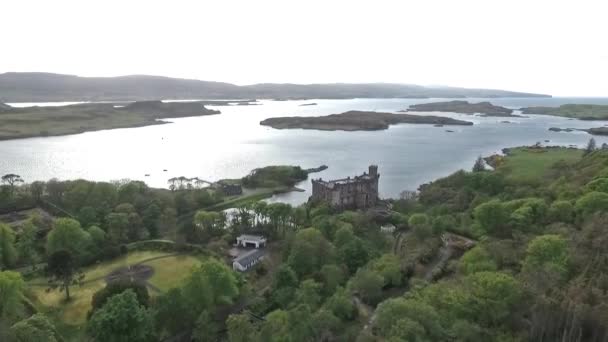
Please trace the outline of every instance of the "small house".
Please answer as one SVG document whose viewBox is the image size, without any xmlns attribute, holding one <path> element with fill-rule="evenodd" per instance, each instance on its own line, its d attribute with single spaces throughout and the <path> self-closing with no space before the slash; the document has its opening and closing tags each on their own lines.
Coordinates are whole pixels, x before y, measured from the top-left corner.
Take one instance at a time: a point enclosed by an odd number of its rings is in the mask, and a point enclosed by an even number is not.
<svg viewBox="0 0 608 342">
<path fill-rule="evenodd" d="M 268 240 L 264 237 L 259 235 L 252 235 L 244 234 L 242 235 L 241 235 L 236 238 L 237 246 L 248 247 L 254 247 L 257 249 L 261 247 L 265 247 Z"/>
<path fill-rule="evenodd" d="M 254 249 L 234 259 L 233 264 L 233 270 L 238 271 L 244 272 L 248 270 L 257 264 L 264 259 L 265 254 L 264 250 L 258 249 Z"/>
<path fill-rule="evenodd" d="M 396 229 L 395 225 L 391 224 L 387 224 L 380 227 L 381 232 L 389 234 L 390 233 L 394 233 Z"/>
</svg>

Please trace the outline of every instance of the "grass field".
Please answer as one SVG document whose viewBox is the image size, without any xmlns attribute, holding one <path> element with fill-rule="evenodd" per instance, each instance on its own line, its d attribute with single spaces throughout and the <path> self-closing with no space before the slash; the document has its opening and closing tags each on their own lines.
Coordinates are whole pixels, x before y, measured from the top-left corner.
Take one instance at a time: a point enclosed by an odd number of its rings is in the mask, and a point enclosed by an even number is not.
<svg viewBox="0 0 608 342">
<path fill-rule="evenodd" d="M 507 175 L 507 178 L 526 181 L 542 181 L 544 177 L 555 163 L 562 161 L 571 163 L 577 161 L 582 157 L 583 151 L 578 149 L 568 148 L 535 148 L 522 147 L 509 150 L 507 157 L 503 159 L 497 170 Z"/>
<path fill-rule="evenodd" d="M 179 255 L 171 256 L 170 253 L 151 251 L 137 251 L 108 262 L 104 262 L 85 269 L 84 286 L 73 286 L 70 291 L 72 299 L 65 303 L 65 294 L 57 290 L 47 291 L 47 286 L 39 286 L 47 281 L 43 278 L 37 278 L 28 282 L 33 301 L 41 310 L 50 314 L 65 325 L 78 326 L 86 322 L 86 316 L 91 307 L 91 298 L 94 293 L 105 286 L 104 276 L 116 269 L 141 262 L 154 268 L 154 275 L 149 279 L 149 283 L 163 292 L 180 285 L 189 274 L 192 268 L 201 264 L 201 258 L 190 255 Z M 159 293 L 150 289 L 151 296 L 155 296 Z M 143 261 L 155 257 L 165 257 L 148 261 Z"/>
</svg>

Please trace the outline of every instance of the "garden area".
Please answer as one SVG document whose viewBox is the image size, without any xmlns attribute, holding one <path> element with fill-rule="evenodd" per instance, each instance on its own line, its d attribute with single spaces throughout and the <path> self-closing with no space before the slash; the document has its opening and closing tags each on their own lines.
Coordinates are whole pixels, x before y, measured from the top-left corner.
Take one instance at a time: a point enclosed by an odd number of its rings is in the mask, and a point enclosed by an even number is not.
<svg viewBox="0 0 608 342">
<path fill-rule="evenodd" d="M 75 285 L 71 289 L 71 301 L 65 301 L 65 293 L 58 290 L 48 290 L 46 278 L 35 278 L 28 282 L 28 287 L 32 296 L 32 301 L 39 310 L 56 316 L 59 320 L 68 325 L 80 325 L 86 323 L 87 314 L 91 308 L 91 301 L 93 294 L 103 288 L 110 277 L 125 276 L 145 282 L 152 297 L 156 296 L 174 287 L 178 287 L 191 272 L 193 268 L 201 264 L 203 258 L 193 255 L 187 255 L 156 251 L 136 251 L 109 261 L 100 263 L 82 270 L 85 275 L 82 286 Z M 136 269 L 131 273 L 125 271 L 134 265 L 148 267 L 135 267 L 141 269 L 139 274 Z"/>
</svg>

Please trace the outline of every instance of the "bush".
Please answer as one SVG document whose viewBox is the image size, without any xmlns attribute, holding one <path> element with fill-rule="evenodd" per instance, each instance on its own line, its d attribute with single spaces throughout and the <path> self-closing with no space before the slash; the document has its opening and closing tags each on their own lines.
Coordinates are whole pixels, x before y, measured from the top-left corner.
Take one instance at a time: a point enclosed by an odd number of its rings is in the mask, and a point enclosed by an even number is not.
<svg viewBox="0 0 608 342">
<path fill-rule="evenodd" d="M 98 291 L 93 295 L 91 303 L 92 307 L 88 314 L 89 319 L 94 312 L 100 308 L 113 296 L 124 292 L 129 289 L 133 290 L 137 298 L 138 303 L 148 308 L 150 297 L 146 285 L 136 282 L 126 280 L 124 281 L 118 281 L 109 283 L 102 289 Z"/>
</svg>

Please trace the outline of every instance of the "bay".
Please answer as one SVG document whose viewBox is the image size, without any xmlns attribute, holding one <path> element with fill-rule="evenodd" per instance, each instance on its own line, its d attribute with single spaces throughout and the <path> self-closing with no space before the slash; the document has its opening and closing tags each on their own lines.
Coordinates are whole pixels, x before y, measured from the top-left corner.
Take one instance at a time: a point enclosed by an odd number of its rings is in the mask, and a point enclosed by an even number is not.
<svg viewBox="0 0 608 342">
<path fill-rule="evenodd" d="M 221 115 L 172 119 L 169 124 L 135 128 L 109 130 L 64 136 L 0 141 L 0 174 L 13 173 L 21 175 L 25 181 L 81 178 L 99 181 L 126 179 L 141 180 L 154 187 L 167 187 L 167 179 L 178 176 L 195 177 L 211 181 L 226 178 L 240 178 L 254 168 L 282 164 L 299 165 L 306 168 L 328 165 L 328 169 L 310 177 L 330 179 L 357 175 L 367 170 L 368 164 L 378 164 L 380 175 L 380 192 L 382 197 L 396 197 L 403 189 L 414 190 L 421 184 L 449 174 L 459 169 L 470 169 L 477 157 L 499 152 L 505 147 L 525 145 L 541 142 L 546 145 L 575 145 L 583 148 L 592 136 L 584 132 L 549 132 L 548 127 L 592 128 L 607 125 L 608 121 L 584 121 L 541 115 L 531 115 L 526 118 L 499 118 L 446 113 L 431 113 L 474 122 L 474 126 L 395 125 L 384 131 L 336 132 L 305 130 L 280 130 L 258 125 L 262 119 L 279 116 L 313 116 L 340 113 L 350 110 L 366 110 L 395 112 L 406 108 L 411 104 L 443 101 L 447 99 L 378 99 L 316 100 L 302 101 L 262 101 L 258 106 L 220 106 Z M 515 109 L 532 105 L 555 106 L 567 103 L 608 104 L 608 98 L 498 98 L 494 99 L 466 99 L 473 102 L 485 101 Z M 310 193 L 310 179 L 297 185 L 307 191 L 277 195 L 270 201 L 283 201 L 294 204 L 305 202 Z M 608 137 L 596 137 L 598 145 L 608 141 Z M 300 106 L 313 101 L 317 106 Z"/>
</svg>

